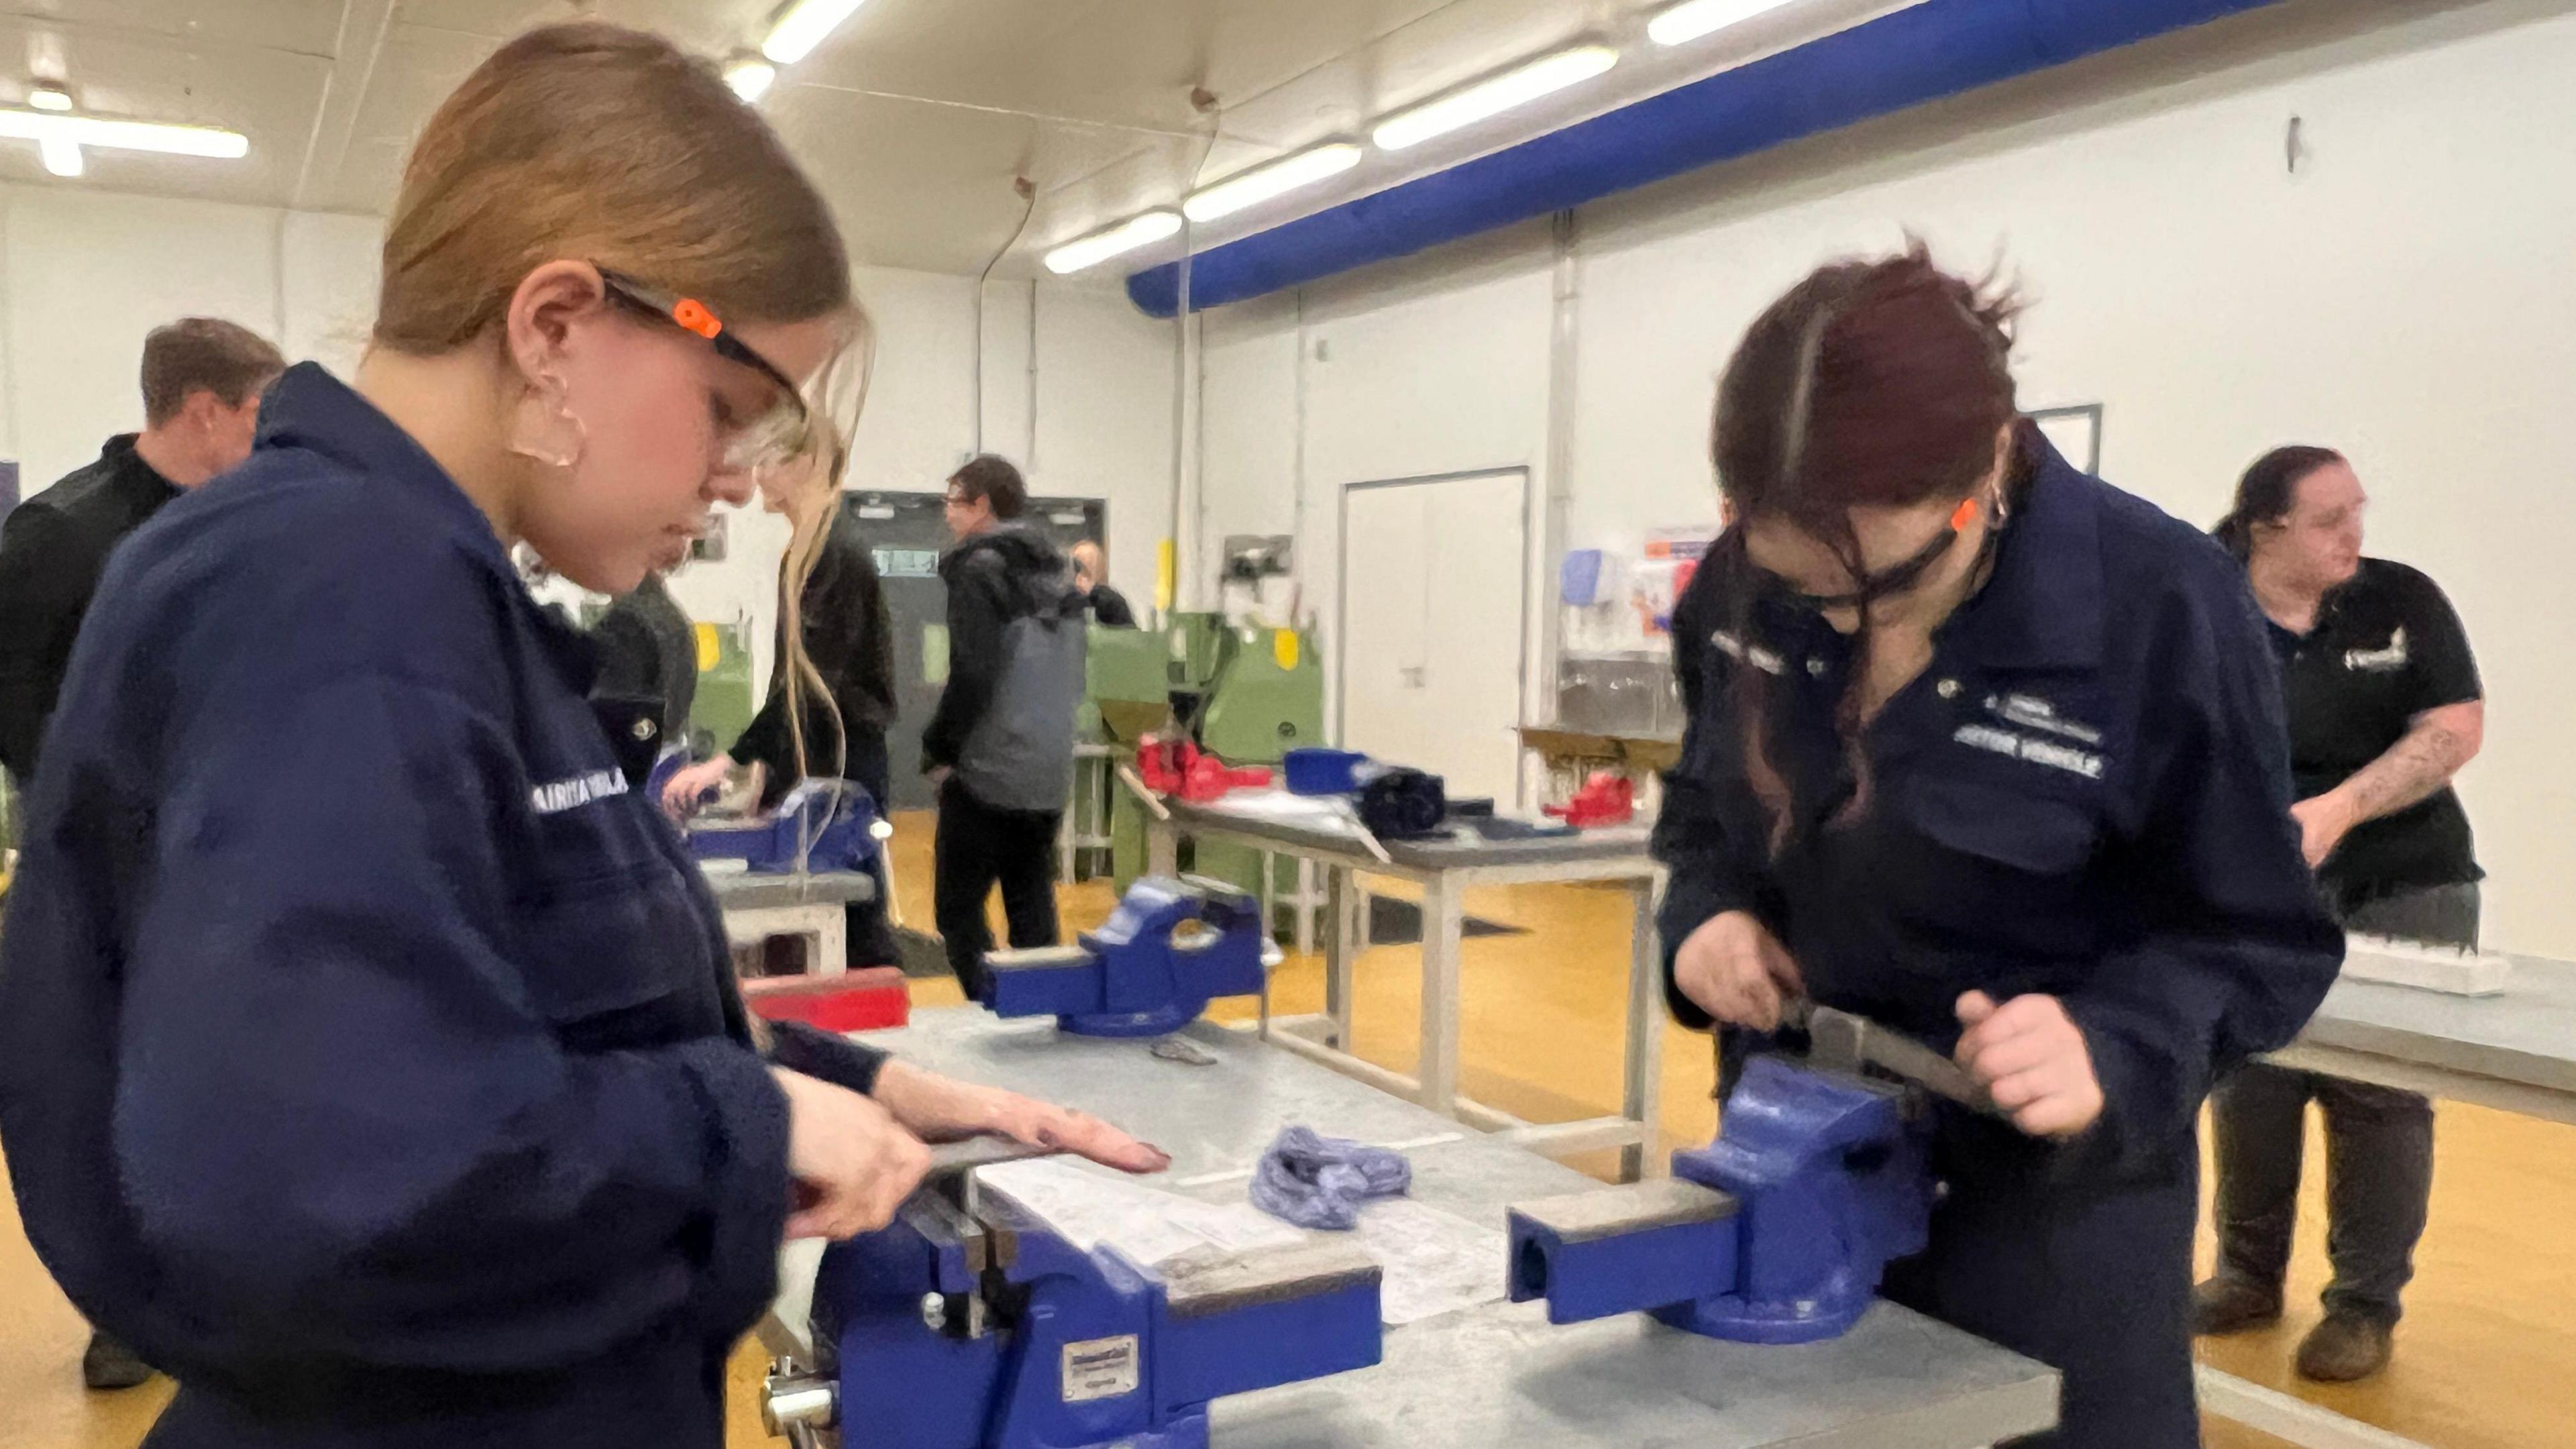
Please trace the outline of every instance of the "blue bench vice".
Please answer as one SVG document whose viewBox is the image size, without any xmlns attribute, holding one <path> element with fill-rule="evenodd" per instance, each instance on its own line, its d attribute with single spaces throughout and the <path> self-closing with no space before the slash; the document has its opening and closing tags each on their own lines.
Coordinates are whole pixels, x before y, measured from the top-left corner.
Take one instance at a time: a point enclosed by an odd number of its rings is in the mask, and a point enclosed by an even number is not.
<svg viewBox="0 0 2576 1449">
<path fill-rule="evenodd" d="M 1141 1267 L 1109 1247 L 1083 1252 L 1008 1197 L 958 1174 L 933 1178 L 887 1229 L 832 1246 L 822 1260 L 815 1288 L 816 1340 L 829 1346 L 837 1367 L 815 1377 L 771 1381 L 768 1405 L 772 1431 L 805 1445 L 818 1430 L 841 1423 L 843 1449 L 1207 1449 L 1209 1404 L 1217 1398 L 1374 1365 L 1382 1355 L 1380 1269 L 1354 1242 L 1325 1240 Z"/>
<path fill-rule="evenodd" d="M 771 812 L 739 820 L 708 819 L 691 822 L 685 833 L 693 856 L 701 860 L 743 860 L 754 872 L 862 872 L 871 869 L 880 848 L 877 807 L 863 788 L 838 780 L 806 779 L 790 790 Z"/>
<path fill-rule="evenodd" d="M 1517 1205 L 1509 1213 L 1509 1294 L 1514 1302 L 1545 1299 L 1551 1323 L 1569 1323 L 1644 1310 L 1673 1327 L 1731 1341 L 1782 1344 L 1830 1339 L 1849 1329 L 1873 1302 L 1886 1263 L 1923 1250 L 1934 1196 L 1923 1115 L 1910 1087 L 1761 1055 L 1749 1061 L 1723 1112 L 1720 1137 L 1708 1147 L 1676 1151 L 1671 1177 Z"/>
<path fill-rule="evenodd" d="M 988 952 L 979 1002 L 1006 1019 L 1053 1014 L 1065 1032 L 1102 1037 L 1165 1036 L 1197 1019 L 1213 998 L 1257 994 L 1266 990 L 1269 941 L 1257 899 L 1222 883 L 1195 878 L 1146 877 L 1131 886 L 1106 924 L 1080 936 L 1078 946 Z"/>
</svg>

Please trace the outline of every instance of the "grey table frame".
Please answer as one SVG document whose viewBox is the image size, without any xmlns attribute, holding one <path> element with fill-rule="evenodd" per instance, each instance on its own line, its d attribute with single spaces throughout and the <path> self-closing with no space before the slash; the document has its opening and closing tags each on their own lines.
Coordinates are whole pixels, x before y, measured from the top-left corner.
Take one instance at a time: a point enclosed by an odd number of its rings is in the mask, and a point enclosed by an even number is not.
<svg viewBox="0 0 2576 1449">
<path fill-rule="evenodd" d="M 1325 874 L 1326 1011 L 1320 1016 L 1268 1017 L 1263 1032 L 1281 1045 L 1435 1111 L 1553 1156 L 1618 1147 L 1624 1177 L 1633 1180 L 1660 1167 L 1652 1150 L 1659 1108 L 1663 1001 L 1655 911 L 1664 871 L 1647 853 L 1647 833 L 1641 826 L 1508 842 L 1394 842 L 1374 851 L 1356 834 L 1319 829 L 1210 804 L 1146 797 L 1149 870 L 1172 873 L 1180 837 L 1231 842 L 1315 863 Z M 1629 887 L 1633 907 L 1620 1114 L 1565 1123 L 1533 1124 L 1459 1094 L 1463 893 L 1475 887 L 1542 883 L 1614 883 Z M 1423 889 L 1421 1024 L 1417 1073 L 1409 1076 L 1367 1062 L 1350 1052 L 1356 959 L 1366 947 L 1363 875 L 1408 880 Z"/>
<path fill-rule="evenodd" d="M 1388 1330 L 1380 1366 L 1218 1401 L 1212 1419 L 1217 1442 L 1230 1449 L 1601 1449 L 1645 1443 L 1687 1443 L 1721 1449 L 1969 1449 L 2048 1428 L 2056 1420 L 2057 1375 L 2048 1368 L 1893 1305 L 1880 1304 L 1843 1339 L 1792 1348 L 1720 1343 L 1629 1315 L 1559 1328 L 1546 1325 L 1542 1305 L 1490 1302 Z M 1202 1067 L 1156 1058 L 1147 1044 L 1063 1036 L 1047 1023 L 998 1021 L 968 1007 L 916 1012 L 909 1027 L 865 1038 L 927 1068 L 1059 1100 L 1115 1120 L 1164 1146 L 1175 1162 L 1158 1186 L 1209 1201 L 1241 1201 L 1253 1165 L 1279 1127 L 1293 1121 L 1406 1149 L 1414 1165 L 1414 1197 L 1501 1230 L 1507 1204 L 1593 1185 L 1581 1174 L 1335 1072 L 1249 1032 L 1200 1021 L 1182 1033 L 1212 1059 Z M 801 1322 L 810 1309 L 812 1244 L 795 1244 L 789 1257 L 805 1265 L 763 1336 L 781 1350 L 781 1321 Z"/>
<path fill-rule="evenodd" d="M 2411 987 L 2350 979 L 2340 981 L 2297 1041 L 2267 1059 L 2280 1065 L 2399 1088 L 2549 1121 L 2576 1124 L 2576 963 L 2518 956 L 2508 990 L 2493 997 L 2456 997 Z M 2414 1441 L 2202 1365 L 2197 1372 L 2204 1408 L 2308 1449 L 2425 1449 Z"/>
</svg>

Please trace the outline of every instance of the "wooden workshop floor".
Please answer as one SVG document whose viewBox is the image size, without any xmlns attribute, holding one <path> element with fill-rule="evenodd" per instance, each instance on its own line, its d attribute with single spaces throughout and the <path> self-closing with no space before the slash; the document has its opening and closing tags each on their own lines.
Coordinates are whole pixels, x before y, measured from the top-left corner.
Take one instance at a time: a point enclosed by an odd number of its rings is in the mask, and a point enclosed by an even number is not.
<svg viewBox="0 0 2576 1449">
<path fill-rule="evenodd" d="M 2287 1364 L 2298 1337 L 2316 1318 L 2315 1296 L 2324 1281 L 2321 1167 L 2312 1167 L 2304 1197 L 2290 1317 L 2279 1330 L 2215 1344 L 2206 1357 L 2226 1370 L 2444 1449 L 2517 1449 L 2576 1440 L 2576 1257 L 2564 1228 L 2576 1211 L 2576 1131 L 2470 1107 L 2442 1105 L 2434 1212 L 2393 1368 L 2372 1384 L 2332 1390 L 2297 1382 Z M 1467 1094 L 1533 1120 L 1561 1119 L 1616 1110 L 1629 909 L 1623 892 L 1577 887 L 1521 887 L 1470 893 L 1468 913 L 1526 931 L 1465 943 L 1462 1085 Z M 10 1202 L 0 1202 L 0 1449 L 130 1449 L 166 1400 L 167 1384 L 110 1396 L 83 1393 L 76 1377 L 85 1331 L 27 1248 Z M 1359 962 L 1355 1025 L 1359 1053 L 1392 1068 L 1410 1070 L 1418 1013 L 1418 955 L 1409 947 L 1378 947 Z M 1668 1144 L 1704 1141 L 1714 1125 L 1706 1038 L 1666 1028 L 1661 1129 Z M 898 899 L 923 926 L 930 894 L 927 821 L 905 820 L 895 846 Z M 758 1356 L 747 1349 L 735 1361 L 731 1449 L 773 1449 L 757 1424 Z M 1321 1010 L 1321 963 L 1293 956 L 1278 975 L 1273 1002 L 1280 1012 Z M 1111 905 L 1106 887 L 1088 884 L 1064 891 L 1067 929 L 1095 924 Z M 2268 1449 L 2278 1441 L 2212 1422 L 2211 1449 Z M 915 982 L 917 1003 L 955 1003 L 952 982 Z"/>
</svg>

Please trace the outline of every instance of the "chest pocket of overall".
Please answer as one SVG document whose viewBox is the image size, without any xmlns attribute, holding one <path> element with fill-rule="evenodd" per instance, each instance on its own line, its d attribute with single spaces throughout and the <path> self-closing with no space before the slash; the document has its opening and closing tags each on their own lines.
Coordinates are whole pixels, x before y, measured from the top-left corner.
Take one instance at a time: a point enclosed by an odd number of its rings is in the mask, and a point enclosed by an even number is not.
<svg viewBox="0 0 2576 1449">
<path fill-rule="evenodd" d="M 2103 825 L 2097 813 L 2078 800 L 1945 772 L 1930 772 L 1908 781 L 1897 804 L 1905 824 L 1916 836 L 1917 868 L 1889 871 L 1900 909 L 1912 925 L 1959 942 L 1970 940 L 2001 952 L 2043 957 L 2081 950 L 2091 917 L 2084 900 Z"/>
<path fill-rule="evenodd" d="M 659 828 L 658 822 L 638 815 L 652 806 L 632 793 L 537 819 L 539 857 L 521 918 L 522 963 L 532 1000 L 567 1045 L 583 1051 L 656 1046 L 716 1033 L 722 1029 L 721 1009 L 709 988 L 716 970 L 705 926 L 678 871 L 643 832 Z"/>
</svg>

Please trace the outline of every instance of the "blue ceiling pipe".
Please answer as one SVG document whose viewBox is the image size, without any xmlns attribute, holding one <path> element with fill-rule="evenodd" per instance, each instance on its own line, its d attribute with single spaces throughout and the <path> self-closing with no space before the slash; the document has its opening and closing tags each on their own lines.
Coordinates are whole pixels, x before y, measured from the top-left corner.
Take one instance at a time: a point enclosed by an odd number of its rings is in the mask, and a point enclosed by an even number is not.
<svg viewBox="0 0 2576 1449">
<path fill-rule="evenodd" d="M 2277 0 L 1928 0 L 1922 4 L 1439 172 L 1199 253 L 1192 260 L 1192 310 L 1239 301 L 1581 204 L 1722 161 L 2268 4 Z M 1130 275 L 1127 292 L 1138 307 L 1156 317 L 1172 317 L 1178 309 L 1179 265 L 1171 262 Z"/>
</svg>

